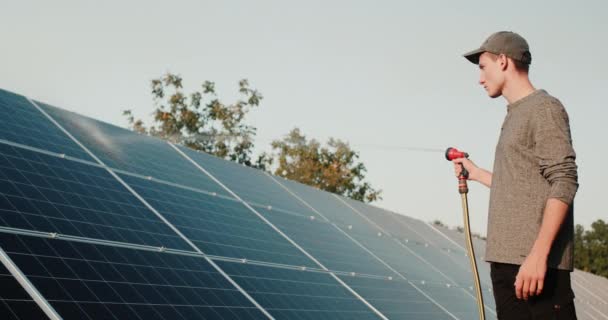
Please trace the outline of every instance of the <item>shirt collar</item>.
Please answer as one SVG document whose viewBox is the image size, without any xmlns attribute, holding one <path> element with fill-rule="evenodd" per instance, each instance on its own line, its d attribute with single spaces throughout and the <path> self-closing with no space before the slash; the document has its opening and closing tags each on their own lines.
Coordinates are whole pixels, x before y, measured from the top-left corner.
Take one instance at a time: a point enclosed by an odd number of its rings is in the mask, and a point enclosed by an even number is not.
<svg viewBox="0 0 608 320">
<path fill-rule="evenodd" d="M 523 104 L 531 99 L 541 93 L 546 93 L 546 91 L 542 89 L 537 89 L 528 95 L 512 103 L 507 105 L 507 111 L 510 112 L 522 104 Z"/>
</svg>

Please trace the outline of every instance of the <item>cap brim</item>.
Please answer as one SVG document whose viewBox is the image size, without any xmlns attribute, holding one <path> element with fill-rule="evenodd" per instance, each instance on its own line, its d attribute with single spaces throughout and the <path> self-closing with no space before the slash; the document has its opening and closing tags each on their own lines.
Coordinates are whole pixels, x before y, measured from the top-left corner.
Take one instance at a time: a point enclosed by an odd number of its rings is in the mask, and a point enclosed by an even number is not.
<svg viewBox="0 0 608 320">
<path fill-rule="evenodd" d="M 463 56 L 472 63 L 475 64 L 479 64 L 479 56 L 487 50 L 485 50 L 481 48 L 475 50 L 474 50 L 464 54 Z"/>
</svg>

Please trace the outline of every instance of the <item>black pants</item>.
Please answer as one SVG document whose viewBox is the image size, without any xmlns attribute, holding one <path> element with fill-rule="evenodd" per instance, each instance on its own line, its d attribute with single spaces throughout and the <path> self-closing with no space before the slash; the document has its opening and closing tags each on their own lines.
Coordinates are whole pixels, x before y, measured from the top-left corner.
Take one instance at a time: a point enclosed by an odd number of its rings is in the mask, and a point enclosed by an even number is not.
<svg viewBox="0 0 608 320">
<path fill-rule="evenodd" d="M 516 265 L 499 263 L 491 263 L 491 276 L 493 288 L 493 292 L 496 304 L 496 309 L 499 320 L 567 320 L 576 319 L 574 303 L 574 294 L 571 288 L 570 277 L 570 271 L 560 270 L 549 268 L 545 277 L 543 292 L 538 296 L 530 297 L 527 301 L 516 299 L 514 282 L 520 266 Z"/>
</svg>

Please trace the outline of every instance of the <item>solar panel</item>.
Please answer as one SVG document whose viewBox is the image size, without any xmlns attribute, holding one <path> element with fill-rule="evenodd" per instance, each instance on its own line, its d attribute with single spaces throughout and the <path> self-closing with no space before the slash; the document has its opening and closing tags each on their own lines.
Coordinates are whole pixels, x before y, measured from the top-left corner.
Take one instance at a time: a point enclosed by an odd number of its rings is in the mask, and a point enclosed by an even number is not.
<svg viewBox="0 0 608 320">
<path fill-rule="evenodd" d="M 384 275 L 390 273 L 388 269 L 361 248 L 357 244 L 346 237 L 334 226 L 295 197 L 286 189 L 267 175 L 263 173 L 224 161 L 210 161 L 208 156 L 188 151 L 184 151 L 190 158 L 229 188 L 239 197 L 245 200 L 252 199 L 255 210 L 306 251 L 313 256 L 329 269 L 361 273 Z"/>
<path fill-rule="evenodd" d="M 187 250 L 189 246 L 164 223 L 144 206 L 126 189 L 122 186 L 104 169 L 94 166 L 35 151 L 0 143 L 0 227 L 17 228 L 75 236 L 88 237 L 107 240 L 168 247 Z"/>
<path fill-rule="evenodd" d="M 66 319 L 263 319 L 262 313 L 202 258 L 174 254 L 162 253 L 60 240 L 51 240 L 35 237 L 17 236 L 0 232 L 0 244 L 16 264 L 60 315 Z"/>
<path fill-rule="evenodd" d="M 429 270 L 429 262 L 405 245 L 392 240 L 359 215 L 356 211 L 330 194 L 296 183 L 267 175 L 258 171 L 244 168 L 229 162 L 213 159 L 209 156 L 182 149 L 182 151 L 202 168 L 220 181 L 230 189 L 241 199 L 253 201 L 252 205 L 260 204 L 254 208 L 327 268 L 347 272 L 399 278 L 426 279 L 427 283 L 435 282 L 440 284 L 437 294 L 449 284 L 454 288 L 460 288 L 453 301 L 461 301 L 462 290 L 467 290 L 472 283 L 470 273 L 462 284 L 436 270 Z M 419 310 L 419 305 L 408 304 L 406 299 L 397 305 L 405 315 L 408 310 Z M 378 295 L 391 294 L 381 286 L 370 292 L 369 299 L 373 300 Z M 436 252 L 432 252 L 426 247 L 416 249 L 423 250 L 434 259 L 441 259 Z M 474 296 L 467 291 L 465 305 L 470 305 L 474 300 Z M 435 311 L 444 312 L 440 308 L 441 304 L 436 302 Z M 476 308 L 472 307 L 466 310 L 471 313 L 476 313 Z M 432 296 L 424 299 L 433 305 Z M 422 288 L 428 294 L 430 289 Z"/>
<path fill-rule="evenodd" d="M 207 194 L 203 192 L 185 189 L 126 175 L 120 176 L 168 220 L 181 231 L 206 254 L 253 260 L 258 260 L 280 264 L 286 264 L 300 266 L 314 266 L 311 261 L 267 225 L 248 210 L 242 203 L 230 198 L 224 198 Z"/>
<path fill-rule="evenodd" d="M 85 160 L 92 160 L 79 146 L 72 141 L 54 125 L 46 119 L 44 115 L 37 110 L 34 105 L 23 96 L 0 89 L 0 138 L 6 142 L 18 143 L 24 145 L 58 153 L 76 157 Z"/>
<path fill-rule="evenodd" d="M 431 292 L 431 297 L 436 297 L 445 305 L 454 305 L 448 310 L 458 310 L 460 305 L 469 306 L 465 301 L 461 301 L 463 297 L 470 302 L 475 297 L 472 289 L 473 284 L 469 261 L 463 248 L 451 242 L 437 232 L 429 225 L 420 221 L 388 212 L 373 206 L 341 197 L 341 201 L 370 222 L 374 226 L 389 233 L 392 229 L 396 234 L 391 233 L 396 239 L 398 244 L 413 255 L 420 266 L 425 268 L 428 281 L 436 281 L 445 285 Z M 485 304 L 487 308 L 487 317 L 495 316 L 495 308 L 493 299 L 488 299 L 491 286 L 488 272 L 487 277 L 482 277 L 482 288 L 485 292 Z M 389 261 L 394 261 L 396 265 L 405 263 L 397 261 L 403 256 L 388 253 L 385 259 Z M 449 294 L 455 290 L 445 291 L 445 288 L 459 288 L 460 296 L 448 298 L 444 295 Z M 487 269 L 487 263 L 478 257 L 478 264 Z M 476 313 L 476 310 L 466 309 L 471 313 Z M 413 264 L 405 262 L 408 267 Z M 454 311 L 454 314 L 461 313 L 463 312 Z M 384 252 L 380 247 L 377 251 Z M 385 246 L 387 250 L 391 246 Z"/>
<path fill-rule="evenodd" d="M 413 286 L 404 281 L 341 277 L 367 300 L 382 311 L 384 315 L 391 319 L 453 319 L 455 318 L 423 294 Z M 460 319 L 472 319 L 471 313 Z"/>
<path fill-rule="evenodd" d="M 228 263 L 220 263 L 220 266 L 274 316 L 278 319 L 379 319 L 376 315 L 341 285 L 326 273 L 274 268 Z"/>
<path fill-rule="evenodd" d="M 140 135 L 128 130 L 95 120 L 42 103 L 37 102 L 38 105 L 87 148 L 109 167 L 120 170 L 182 185 L 194 187 L 199 189 L 226 195 L 225 191 L 203 174 L 193 169 L 191 164 L 178 154 L 164 141 L 144 135 Z"/>
<path fill-rule="evenodd" d="M 404 218 L 392 214 L 392 224 L 399 225 L 401 230 L 397 237 L 411 239 L 419 239 L 414 242 L 409 242 L 400 241 L 414 254 L 420 257 L 421 262 L 434 267 L 451 265 L 451 268 L 445 268 L 441 272 L 446 280 L 450 280 L 462 286 L 469 286 L 473 284 L 469 263 L 463 250 L 452 245 L 448 244 L 447 248 L 452 248 L 447 252 L 445 244 L 445 239 L 432 230 L 431 227 L 424 223 L 412 219 L 409 221 Z M 345 199 L 343 200 L 366 217 L 370 217 L 369 213 L 377 209 L 372 206 Z M 386 224 L 378 224 L 379 227 Z M 417 233 L 411 230 L 419 230 Z"/>
<path fill-rule="evenodd" d="M 470 276 L 461 282 L 445 276 L 438 266 L 433 264 L 434 260 L 429 261 L 418 253 L 424 251 L 426 255 L 440 260 L 441 255 L 438 251 L 423 245 L 405 243 L 389 234 L 382 226 L 373 224 L 363 217 L 360 211 L 350 206 L 345 200 L 293 182 L 284 181 L 284 183 L 305 201 L 316 206 L 318 211 L 333 219 L 349 224 L 347 228 L 342 227 L 344 233 L 376 256 L 379 261 L 392 269 L 395 278 L 411 282 L 425 282 L 427 286 L 421 286 L 419 294 L 427 295 L 427 300 L 433 302 L 439 309 L 444 308 L 448 301 L 459 301 L 465 295 L 464 305 L 468 306 L 474 301 L 474 297 L 467 289 L 472 282 Z M 417 310 L 416 306 L 409 305 L 404 301 L 397 305 L 401 310 L 387 310 L 379 309 L 385 313 L 397 312 L 406 314 L 410 310 Z M 369 292 L 368 300 L 374 300 L 386 295 L 386 288 L 381 287 Z M 468 308 L 468 317 L 474 316 L 476 309 Z M 455 294 L 454 298 L 444 301 L 449 294 Z M 449 291 L 444 293 L 448 285 L 456 290 Z M 430 283 L 435 284 L 437 288 L 429 287 Z M 444 266 L 448 264 L 440 264 Z"/>
<path fill-rule="evenodd" d="M 468 287 L 472 279 L 465 266 L 446 270 L 466 260 L 460 248 L 441 236 L 414 232 L 421 226 L 407 227 L 408 222 L 381 210 L 159 140 L 122 129 L 4 91 L 0 91 L 0 111 L 7 117 L 5 129 L 0 129 L 0 246 L 9 258 L 0 265 L 14 264 L 40 293 L 42 300 L 33 300 L 5 269 L 0 269 L 0 277 L 8 288 L 19 287 L 13 294 L 0 287 L 0 315 L 15 318 L 39 317 L 42 305 L 65 319 L 466 319 L 477 317 L 475 302 Z"/>
<path fill-rule="evenodd" d="M 196 152 L 186 147 L 178 146 L 178 148 L 199 165 L 209 172 L 223 184 L 253 206 L 266 208 L 269 206 L 276 210 L 280 210 L 287 213 L 292 213 L 308 215 L 313 214 L 311 210 L 299 201 L 291 196 L 287 191 L 279 186 L 262 171 L 250 168 L 231 162 L 226 161 L 210 155 L 200 152 Z"/>
</svg>

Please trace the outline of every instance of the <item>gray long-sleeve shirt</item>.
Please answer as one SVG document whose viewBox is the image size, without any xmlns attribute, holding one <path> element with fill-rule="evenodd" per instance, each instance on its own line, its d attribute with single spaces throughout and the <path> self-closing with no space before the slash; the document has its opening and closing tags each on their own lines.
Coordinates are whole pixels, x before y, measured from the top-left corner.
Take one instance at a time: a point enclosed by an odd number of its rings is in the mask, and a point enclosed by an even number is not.
<svg viewBox="0 0 608 320">
<path fill-rule="evenodd" d="M 534 244 L 539 232 L 546 203 L 549 198 L 556 198 L 569 205 L 569 212 L 552 246 L 548 260 L 548 266 L 571 271 L 573 267 L 573 200 L 578 187 L 576 157 L 572 144 L 568 116 L 561 102 L 543 90 L 537 90 L 531 94 L 507 106 L 508 110 L 496 149 L 491 188 L 487 236 L 486 261 L 516 264 L 522 264 Z"/>
</svg>

